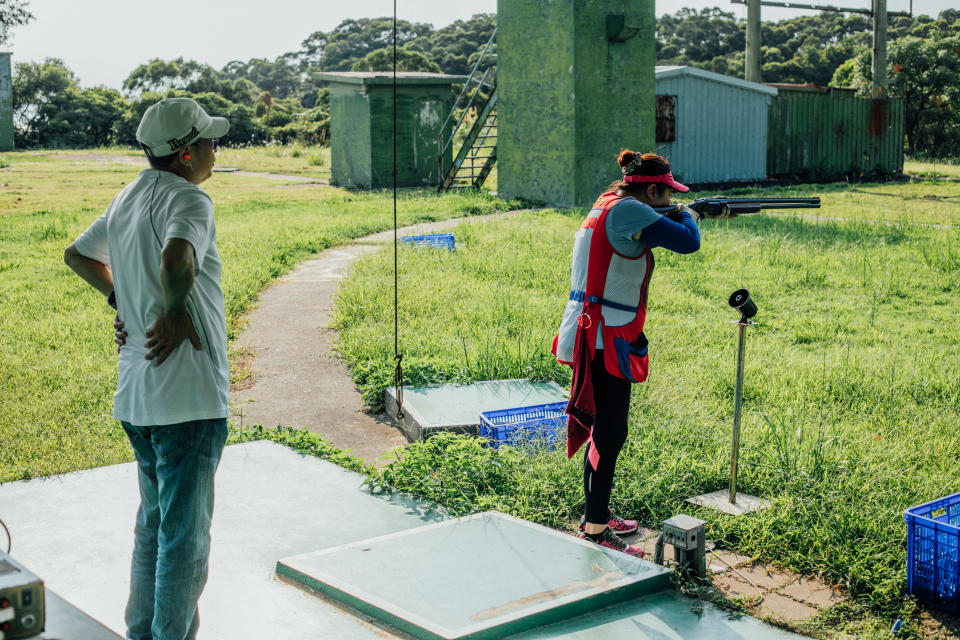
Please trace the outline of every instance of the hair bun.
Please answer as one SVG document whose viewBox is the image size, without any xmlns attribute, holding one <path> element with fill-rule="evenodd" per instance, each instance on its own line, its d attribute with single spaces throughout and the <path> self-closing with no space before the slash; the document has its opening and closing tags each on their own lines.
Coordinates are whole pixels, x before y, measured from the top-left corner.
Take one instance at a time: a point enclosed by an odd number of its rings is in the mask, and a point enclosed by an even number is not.
<svg viewBox="0 0 960 640">
<path fill-rule="evenodd" d="M 621 168 L 627 166 L 637 157 L 637 153 L 631 150 L 627 149 L 622 149 L 618 156 L 617 161 Z"/>
</svg>

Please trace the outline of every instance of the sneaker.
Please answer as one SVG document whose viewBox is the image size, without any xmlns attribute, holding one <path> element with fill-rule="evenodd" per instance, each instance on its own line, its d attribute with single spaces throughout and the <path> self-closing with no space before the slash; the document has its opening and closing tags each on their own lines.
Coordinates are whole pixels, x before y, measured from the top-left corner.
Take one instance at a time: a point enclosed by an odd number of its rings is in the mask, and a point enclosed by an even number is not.
<svg viewBox="0 0 960 640">
<path fill-rule="evenodd" d="M 630 545 L 626 543 L 613 533 L 608 526 L 602 533 L 599 539 L 591 539 L 584 531 L 580 531 L 579 538 L 587 540 L 597 545 L 626 553 L 626 554 L 641 558 L 646 554 L 642 548 Z"/>
<path fill-rule="evenodd" d="M 608 528 L 614 533 L 619 536 L 626 536 L 631 535 L 637 532 L 639 528 L 638 521 L 626 520 L 610 512 L 609 515 L 609 520 L 607 524 Z M 581 516 L 579 526 L 579 530 L 583 533 L 585 525 L 585 516 Z"/>
</svg>

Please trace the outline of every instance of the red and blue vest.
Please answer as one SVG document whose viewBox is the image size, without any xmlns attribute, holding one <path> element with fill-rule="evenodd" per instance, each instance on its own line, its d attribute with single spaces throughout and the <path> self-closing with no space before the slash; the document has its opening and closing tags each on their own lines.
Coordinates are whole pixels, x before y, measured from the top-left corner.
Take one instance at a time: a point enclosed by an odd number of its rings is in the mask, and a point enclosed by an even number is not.
<svg viewBox="0 0 960 640">
<path fill-rule="evenodd" d="M 648 372 L 647 342 L 643 330 L 646 313 L 647 290 L 655 261 L 649 247 L 636 257 L 625 256 L 614 249 L 606 233 L 606 222 L 610 209 L 623 198 L 608 191 L 599 197 L 575 236 L 571 272 L 571 292 L 552 351 L 559 362 L 573 365 L 576 334 L 580 327 L 585 328 L 590 360 L 594 357 L 596 349 L 603 348 L 605 369 L 611 374 L 634 383 L 645 382 Z"/>
</svg>

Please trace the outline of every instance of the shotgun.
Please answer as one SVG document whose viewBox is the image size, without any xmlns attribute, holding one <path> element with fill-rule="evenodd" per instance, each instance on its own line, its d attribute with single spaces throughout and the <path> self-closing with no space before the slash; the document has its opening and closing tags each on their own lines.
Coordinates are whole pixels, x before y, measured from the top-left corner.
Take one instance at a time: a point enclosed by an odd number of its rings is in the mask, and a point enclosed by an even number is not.
<svg viewBox="0 0 960 640">
<path fill-rule="evenodd" d="M 698 213 L 700 219 L 705 218 L 726 218 L 744 214 L 755 213 L 762 210 L 777 209 L 820 208 L 820 197 L 800 198 L 743 198 L 709 197 L 697 199 L 686 205 Z M 657 212 L 664 215 L 676 211 L 676 205 L 654 208 Z"/>
</svg>

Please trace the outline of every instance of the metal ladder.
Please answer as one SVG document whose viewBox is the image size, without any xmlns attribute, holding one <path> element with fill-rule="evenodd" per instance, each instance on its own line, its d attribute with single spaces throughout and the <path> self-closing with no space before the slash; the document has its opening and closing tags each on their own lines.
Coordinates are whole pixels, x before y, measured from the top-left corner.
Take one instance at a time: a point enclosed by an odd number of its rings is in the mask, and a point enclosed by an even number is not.
<svg viewBox="0 0 960 640">
<path fill-rule="evenodd" d="M 450 130 L 449 135 L 445 140 L 442 133 L 438 140 L 438 174 L 442 179 L 438 189 L 441 193 L 452 188 L 479 188 L 487 178 L 496 161 L 497 133 L 497 116 L 496 55 L 494 51 L 496 28 L 491 35 L 455 102 L 441 131 L 446 131 L 456 116 L 457 122 Z M 457 131 L 466 126 L 470 127 L 458 152 L 451 162 L 444 162 L 445 155 L 453 146 Z M 478 115 L 472 123 L 466 121 L 471 110 Z"/>
</svg>

